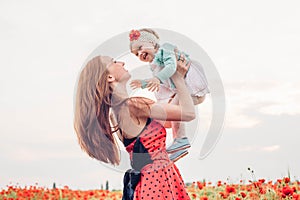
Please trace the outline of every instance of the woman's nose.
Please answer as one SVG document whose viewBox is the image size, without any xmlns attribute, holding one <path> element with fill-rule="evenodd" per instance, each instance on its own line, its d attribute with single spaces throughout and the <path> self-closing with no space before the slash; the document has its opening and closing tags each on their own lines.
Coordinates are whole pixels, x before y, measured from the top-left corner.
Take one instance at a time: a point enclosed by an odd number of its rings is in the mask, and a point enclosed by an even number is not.
<svg viewBox="0 0 300 200">
<path fill-rule="evenodd" d="M 115 62 L 119 65 L 121 65 L 123 67 L 125 64 L 125 62 L 119 61 Z"/>
</svg>

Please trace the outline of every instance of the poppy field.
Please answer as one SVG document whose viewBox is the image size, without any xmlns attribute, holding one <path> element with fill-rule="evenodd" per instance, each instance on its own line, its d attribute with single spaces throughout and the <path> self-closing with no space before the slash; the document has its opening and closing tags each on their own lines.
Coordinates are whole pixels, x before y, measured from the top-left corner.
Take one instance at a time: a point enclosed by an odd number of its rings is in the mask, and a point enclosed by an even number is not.
<svg viewBox="0 0 300 200">
<path fill-rule="evenodd" d="M 300 200 L 300 181 L 291 181 L 289 177 L 285 177 L 274 182 L 263 179 L 259 179 L 258 181 L 253 181 L 249 180 L 246 184 L 244 180 L 237 184 L 229 184 L 225 182 L 219 181 L 216 183 L 207 182 L 203 181 L 199 181 L 187 184 L 186 188 L 191 199 L 194 200 L 221 200 L 225 199 L 232 200 L 254 200 L 258 199 L 271 200 L 286 200 L 284 199 Z M 51 189 L 38 186 L 39 185 L 21 187 L 10 185 L 0 191 L 0 200 L 49 200 L 73 200 L 77 199 L 84 200 L 122 200 L 122 191 L 118 190 L 111 190 L 113 191 L 105 190 L 73 190 L 66 186 L 62 188 L 53 188 Z"/>
</svg>

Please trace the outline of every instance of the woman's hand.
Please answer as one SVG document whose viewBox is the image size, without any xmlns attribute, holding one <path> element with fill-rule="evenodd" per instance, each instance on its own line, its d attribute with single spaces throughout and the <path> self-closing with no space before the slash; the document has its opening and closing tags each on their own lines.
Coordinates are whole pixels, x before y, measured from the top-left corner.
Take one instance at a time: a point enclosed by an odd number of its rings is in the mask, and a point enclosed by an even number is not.
<svg viewBox="0 0 300 200">
<path fill-rule="evenodd" d="M 177 51 L 175 48 L 175 52 L 177 63 L 177 69 L 175 74 L 174 75 L 176 74 L 183 78 L 185 78 L 187 72 L 191 64 L 190 60 L 188 63 L 187 60 L 186 61 L 185 56 L 182 54 L 181 53 L 179 60 L 178 57 Z"/>
</svg>

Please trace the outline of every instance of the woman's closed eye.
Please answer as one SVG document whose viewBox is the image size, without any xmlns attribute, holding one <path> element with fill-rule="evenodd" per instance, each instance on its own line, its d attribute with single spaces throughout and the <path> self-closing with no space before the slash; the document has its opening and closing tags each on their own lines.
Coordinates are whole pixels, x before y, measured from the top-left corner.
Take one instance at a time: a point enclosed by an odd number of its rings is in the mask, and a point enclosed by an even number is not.
<svg viewBox="0 0 300 200">
<path fill-rule="evenodd" d="M 126 65 L 125 64 L 125 62 L 121 61 L 114 60 L 113 63 L 118 64 L 122 66 Z"/>
</svg>

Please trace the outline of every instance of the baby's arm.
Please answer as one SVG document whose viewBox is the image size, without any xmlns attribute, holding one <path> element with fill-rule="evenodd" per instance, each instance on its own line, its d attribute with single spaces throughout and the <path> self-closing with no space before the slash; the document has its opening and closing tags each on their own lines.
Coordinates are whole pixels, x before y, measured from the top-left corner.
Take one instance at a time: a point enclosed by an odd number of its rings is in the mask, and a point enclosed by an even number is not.
<svg viewBox="0 0 300 200">
<path fill-rule="evenodd" d="M 160 82 L 158 78 L 154 77 L 149 79 L 143 80 L 138 80 L 140 79 L 134 80 L 133 79 L 130 83 L 131 88 L 134 89 L 140 88 L 145 89 L 143 88 L 148 88 L 149 91 L 154 92 L 152 91 L 157 91 L 159 90 L 159 86 Z"/>
<path fill-rule="evenodd" d="M 130 87 L 131 85 L 132 89 L 141 88 L 143 89 L 147 87 L 147 83 L 148 84 L 146 80 L 135 79 L 137 80 L 132 80 L 130 83 Z"/>
<path fill-rule="evenodd" d="M 165 57 L 164 62 L 164 66 L 162 70 L 155 75 L 158 79 L 162 82 L 166 80 L 172 76 L 176 71 L 176 58 L 173 51 L 172 55 L 171 53 L 168 53 L 167 57 Z"/>
</svg>

